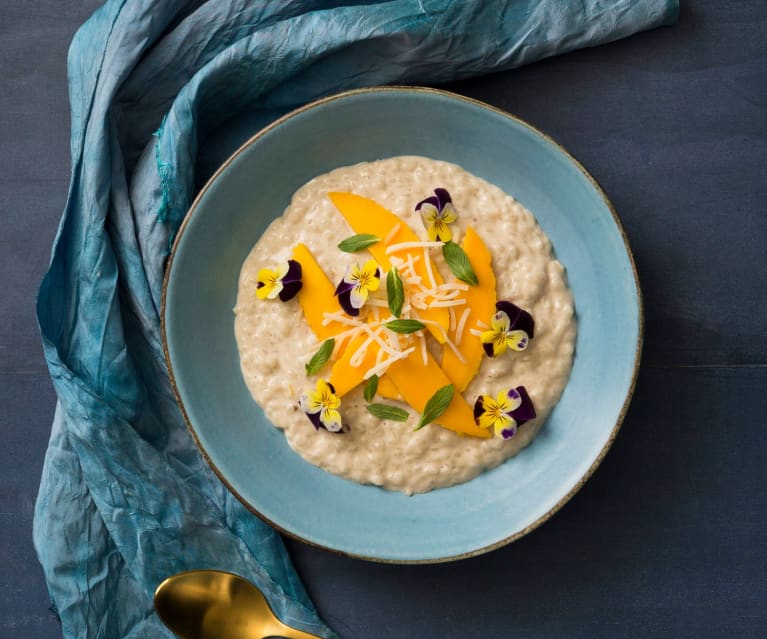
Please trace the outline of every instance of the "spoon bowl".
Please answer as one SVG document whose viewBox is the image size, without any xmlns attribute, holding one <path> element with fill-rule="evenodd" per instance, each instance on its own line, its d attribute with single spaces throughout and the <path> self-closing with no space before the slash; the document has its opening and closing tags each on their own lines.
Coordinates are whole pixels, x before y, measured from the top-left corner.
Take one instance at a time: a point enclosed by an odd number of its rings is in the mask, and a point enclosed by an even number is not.
<svg viewBox="0 0 767 639">
<path fill-rule="evenodd" d="M 183 639 L 263 639 L 267 637 L 283 637 L 287 639 L 322 639 L 315 635 L 287 626 L 276 617 L 261 591 L 249 581 L 235 574 L 213 570 L 196 570 L 181 573 L 167 578 L 157 587 L 154 597 L 154 606 L 162 622 Z"/>
</svg>

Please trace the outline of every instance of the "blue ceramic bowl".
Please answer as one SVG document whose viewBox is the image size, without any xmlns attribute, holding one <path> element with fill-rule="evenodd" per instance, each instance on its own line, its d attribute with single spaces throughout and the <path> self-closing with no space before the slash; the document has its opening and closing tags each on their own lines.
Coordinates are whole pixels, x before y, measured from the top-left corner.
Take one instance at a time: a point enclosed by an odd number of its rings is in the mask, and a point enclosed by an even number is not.
<svg viewBox="0 0 767 639">
<path fill-rule="evenodd" d="M 366 559 L 397 562 L 437 562 L 478 554 L 508 543 L 534 529 L 558 510 L 595 470 L 616 435 L 633 390 L 641 346 L 642 316 L 639 289 L 633 262 L 618 220 L 607 198 L 579 163 L 548 137 L 514 117 L 476 101 L 432 89 L 380 88 L 350 92 L 321 100 L 288 115 L 254 136 L 219 169 L 195 200 L 178 235 L 168 267 L 163 308 L 166 353 L 177 396 L 200 448 L 221 479 L 244 504 L 277 528 L 308 543 Z M 290 449 L 282 432 L 271 425 L 248 392 L 241 375 L 233 329 L 238 276 L 243 261 L 270 221 L 285 209 L 294 191 L 311 178 L 340 166 L 404 154 L 416 154 L 455 163 L 505 190 L 533 212 L 566 269 L 575 300 L 579 326 L 573 372 L 561 399 L 532 445 L 510 461 L 464 484 L 411 497 L 342 479 L 310 465 Z"/>
</svg>

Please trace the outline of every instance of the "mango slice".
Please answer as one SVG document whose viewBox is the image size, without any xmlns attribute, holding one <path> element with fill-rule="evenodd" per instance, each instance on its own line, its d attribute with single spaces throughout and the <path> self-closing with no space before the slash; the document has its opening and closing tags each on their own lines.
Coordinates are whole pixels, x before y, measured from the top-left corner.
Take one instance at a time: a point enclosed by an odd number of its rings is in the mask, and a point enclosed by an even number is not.
<svg viewBox="0 0 767 639">
<path fill-rule="evenodd" d="M 341 356 L 333 365 L 329 379 L 330 383 L 334 386 L 337 394 L 341 397 L 363 382 L 364 373 L 375 365 L 376 357 L 379 351 L 378 345 L 374 343 L 370 344 L 360 366 L 351 366 L 351 359 L 367 337 L 366 335 L 358 335 L 345 346 Z M 377 394 L 385 398 L 401 400 L 401 396 L 396 387 L 384 374 L 379 380 Z"/>
<path fill-rule="evenodd" d="M 426 366 L 420 354 L 414 353 L 411 356 L 393 363 L 387 370 L 387 375 L 397 388 L 405 401 L 421 414 L 427 402 L 438 389 L 451 383 L 449 379 L 433 358 L 428 354 Z M 478 427 L 474 420 L 473 410 L 457 390 L 448 408 L 435 422 L 441 426 L 462 434 L 483 438 L 491 437 L 489 431 Z"/>
<path fill-rule="evenodd" d="M 365 333 L 357 336 L 346 345 L 341 355 L 332 368 L 329 380 L 340 397 L 344 395 L 364 381 L 363 377 L 366 371 L 375 365 L 376 358 L 380 349 L 378 344 L 373 342 L 368 345 L 366 352 L 359 366 L 352 366 L 351 361 L 357 351 L 367 338 Z M 384 374 L 379 380 L 377 395 L 391 399 L 402 399 L 396 387 Z"/>
<path fill-rule="evenodd" d="M 335 288 L 305 244 L 298 243 L 293 250 L 293 258 L 301 264 L 303 285 L 298 294 L 298 300 L 306 320 L 318 339 L 323 340 L 330 338 L 347 328 L 335 322 L 323 326 L 324 312 L 343 312 L 334 294 Z M 371 345 L 365 360 L 360 367 L 350 367 L 349 362 L 356 348 L 352 343 L 345 346 L 342 357 L 334 364 L 330 379 L 340 397 L 362 382 L 362 376 L 374 363 L 379 348 L 375 345 Z M 402 399 L 396 388 L 384 375 L 379 381 L 378 394 L 389 399 Z M 357 347 L 363 342 L 363 338 L 358 338 Z"/>
<path fill-rule="evenodd" d="M 333 365 L 329 380 L 334 387 L 337 394 L 341 397 L 363 382 L 363 376 L 365 372 L 375 365 L 375 361 L 379 348 L 377 344 L 370 344 L 361 364 L 357 367 L 351 365 L 350 361 L 357 350 L 366 339 L 367 335 L 360 335 L 355 338 L 345 347 L 341 356 Z M 396 387 L 387 376 L 383 375 L 379 380 L 377 394 L 385 398 L 401 400 L 402 398 Z"/>
<path fill-rule="evenodd" d="M 357 367 L 352 366 L 350 360 L 368 336 L 361 334 L 351 340 L 345 347 L 340 357 L 333 365 L 329 379 L 339 397 L 342 397 L 362 382 L 364 373 L 375 364 L 375 360 L 379 349 L 374 343 L 369 346 L 361 364 Z"/>
<path fill-rule="evenodd" d="M 327 195 L 339 211 L 345 218 L 355 233 L 362 234 L 373 234 L 382 239 L 387 238 L 394 228 L 399 225 L 397 232 L 390 238 L 389 245 L 407 242 L 417 242 L 421 241 L 414 231 L 396 215 L 373 200 L 349 192 L 331 192 Z M 431 308 L 417 311 L 422 318 L 436 322 L 447 331 L 449 324 L 449 311 L 445 308 Z M 392 267 L 386 252 L 387 246 L 382 241 L 369 247 L 368 250 L 382 267 L 388 271 Z M 414 264 L 414 269 L 424 283 L 429 282 L 427 268 L 422 258 Z M 436 327 L 432 325 L 427 327 L 440 344 L 445 342 L 444 334 Z M 433 263 L 431 270 L 435 281 L 438 285 L 443 283 L 443 279 Z M 423 256 L 423 249 L 412 249 L 413 256 Z M 396 255 L 406 259 L 408 251 L 402 251 Z"/>
<path fill-rule="evenodd" d="M 387 375 L 380 377 L 377 391 L 378 395 L 385 398 L 402 401 L 403 399 L 397 388 Z"/>
<path fill-rule="evenodd" d="M 325 340 L 340 332 L 343 328 L 340 324 L 333 322 L 323 326 L 324 313 L 343 312 L 337 299 L 334 295 L 335 288 L 310 251 L 304 244 L 300 243 L 293 248 L 293 259 L 301 264 L 303 285 L 297 297 L 307 322 L 319 340 Z"/>
<path fill-rule="evenodd" d="M 438 389 L 451 383 L 436 361 L 428 354 L 426 366 L 420 355 L 413 355 L 393 363 L 379 382 L 378 394 L 385 397 L 396 394 L 392 399 L 402 399 L 418 412 L 422 412 L 427 402 Z M 329 380 L 339 396 L 343 396 L 359 384 L 365 371 L 374 365 L 378 349 L 375 344 L 370 345 L 360 366 L 356 367 L 351 366 L 350 361 L 357 349 L 367 337 L 361 334 L 353 340 L 333 366 Z M 472 409 L 457 391 L 450 405 L 436 422 L 441 426 L 462 434 L 478 437 L 490 437 L 489 431 L 476 426 Z"/>
<path fill-rule="evenodd" d="M 462 392 L 474 377 L 479 369 L 484 353 L 480 339 L 469 332 L 479 320 L 487 323 L 495 312 L 496 294 L 496 281 L 491 265 L 492 255 L 478 234 L 469 226 L 466 231 L 462 244 L 464 250 L 478 279 L 478 286 L 471 286 L 464 294 L 470 312 L 465 324 L 459 349 L 466 361 L 462 362 L 451 349 L 445 349 L 441 366 L 444 372 L 454 385 L 457 392 Z M 456 330 L 449 332 L 450 340 L 456 343 Z M 455 312 L 459 318 L 463 311 L 459 310 Z"/>
</svg>

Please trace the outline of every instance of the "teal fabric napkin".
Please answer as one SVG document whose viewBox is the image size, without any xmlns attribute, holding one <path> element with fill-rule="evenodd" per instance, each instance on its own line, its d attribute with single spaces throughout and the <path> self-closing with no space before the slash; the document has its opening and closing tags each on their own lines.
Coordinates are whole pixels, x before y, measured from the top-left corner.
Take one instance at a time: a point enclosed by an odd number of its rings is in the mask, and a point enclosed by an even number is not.
<svg viewBox="0 0 767 639">
<path fill-rule="evenodd" d="M 319 618 L 291 564 L 279 535 L 234 499 L 205 464 L 188 433 L 172 393 L 163 356 L 159 314 L 164 265 L 177 228 L 193 198 L 198 147 L 210 131 L 242 112 L 260 112 L 264 121 L 314 98 L 349 88 L 388 83 L 434 84 L 512 67 L 569 50 L 602 43 L 677 20 L 678 0 L 393 0 L 389 1 L 331 0 L 109 0 L 79 30 L 69 51 L 72 175 L 68 197 L 47 272 L 40 287 L 37 310 L 44 348 L 58 401 L 35 514 L 34 541 L 65 637 L 169 637 L 153 611 L 151 600 L 156 585 L 168 575 L 192 568 L 217 568 L 237 572 L 257 583 L 284 622 L 325 637 L 336 636 Z"/>
</svg>

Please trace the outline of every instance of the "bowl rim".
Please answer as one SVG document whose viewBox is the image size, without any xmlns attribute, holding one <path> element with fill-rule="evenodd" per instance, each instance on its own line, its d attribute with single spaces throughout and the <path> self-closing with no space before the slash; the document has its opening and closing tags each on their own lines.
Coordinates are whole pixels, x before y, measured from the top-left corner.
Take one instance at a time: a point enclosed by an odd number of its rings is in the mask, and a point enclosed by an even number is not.
<svg viewBox="0 0 767 639">
<path fill-rule="evenodd" d="M 624 229 L 614 206 L 599 183 L 571 153 L 549 135 L 515 115 L 485 102 L 446 90 L 420 86 L 386 85 L 347 90 L 312 101 L 283 115 L 256 132 L 226 159 L 211 176 L 195 197 L 177 230 L 165 267 L 162 287 L 160 315 L 162 344 L 171 386 L 187 428 L 205 461 L 228 490 L 252 513 L 282 534 L 308 545 L 343 556 L 379 563 L 404 565 L 445 563 L 478 556 L 508 545 L 533 531 L 551 518 L 582 488 L 601 463 L 615 440 L 625 418 L 636 386 L 644 339 L 644 304 L 636 264 Z M 550 144 L 578 169 L 592 186 L 611 214 L 621 238 L 630 264 L 637 296 L 637 338 L 631 380 L 615 424 L 598 455 L 577 482 L 545 513 L 524 528 L 493 543 L 462 553 L 442 557 L 422 559 L 394 559 L 369 556 L 332 547 L 306 539 L 297 533 L 286 529 L 264 515 L 236 490 L 212 460 L 202 444 L 190 419 L 176 383 L 168 346 L 166 316 L 167 292 L 175 254 L 189 221 L 205 194 L 218 177 L 247 149 L 259 139 L 285 122 L 307 111 L 332 102 L 362 95 L 383 93 L 431 95 L 464 102 L 509 119 Z"/>
</svg>

